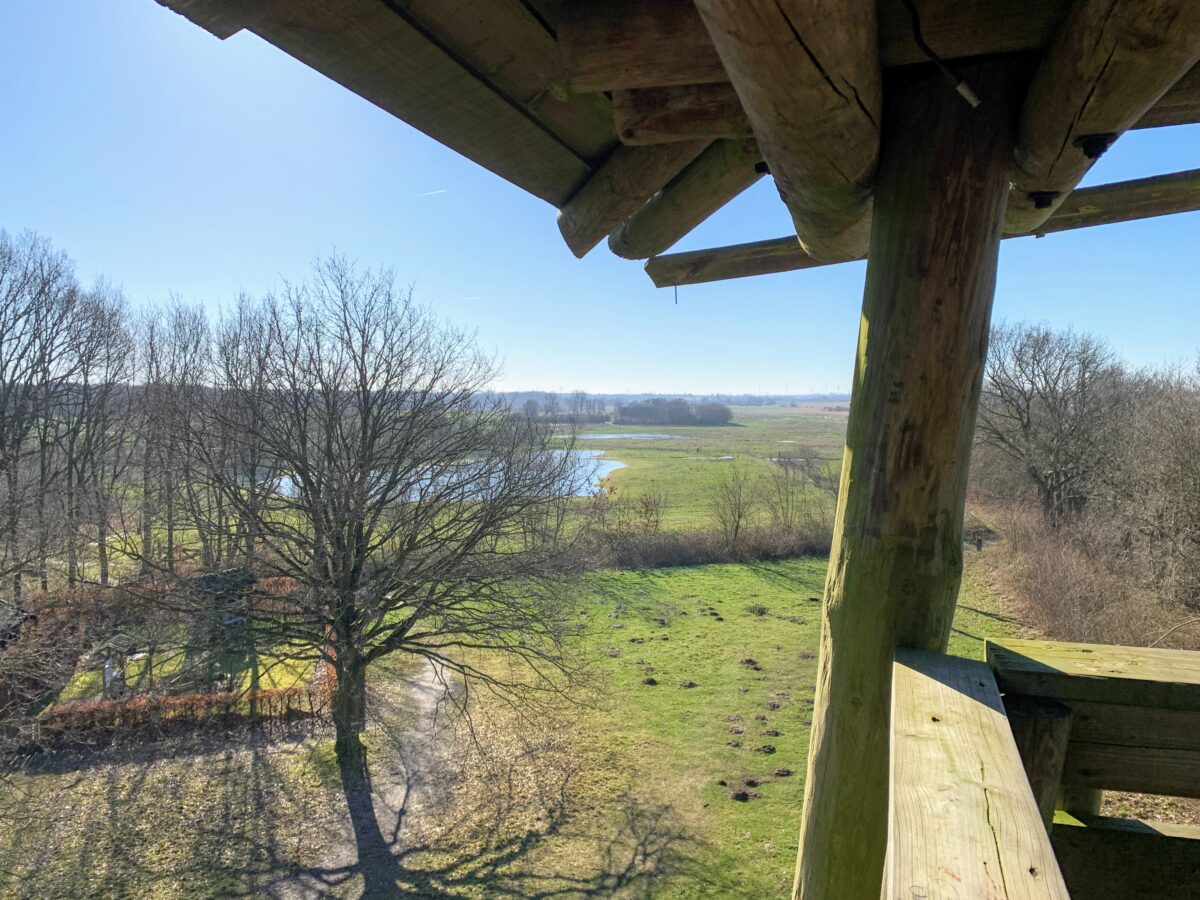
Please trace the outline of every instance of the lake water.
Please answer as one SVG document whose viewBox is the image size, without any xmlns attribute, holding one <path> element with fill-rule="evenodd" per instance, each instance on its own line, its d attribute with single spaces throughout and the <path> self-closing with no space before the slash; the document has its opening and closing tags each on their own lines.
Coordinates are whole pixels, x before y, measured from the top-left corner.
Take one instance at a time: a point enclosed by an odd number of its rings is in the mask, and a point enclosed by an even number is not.
<svg viewBox="0 0 1200 900">
<path fill-rule="evenodd" d="M 578 492 L 579 495 L 585 495 L 599 488 L 602 479 L 619 469 L 626 467 L 626 463 L 613 459 L 605 459 L 601 457 L 603 451 L 595 450 L 572 450 L 572 454 L 579 458 L 581 474 L 588 475 L 590 470 L 590 482 L 589 487 Z"/>
<path fill-rule="evenodd" d="M 571 455 L 577 460 L 576 476 L 580 486 L 575 495 L 586 496 L 599 488 L 602 479 L 618 469 L 626 467 L 626 464 L 618 460 L 601 458 L 603 451 L 591 449 L 570 450 Z M 299 489 L 295 481 L 289 476 L 283 476 L 276 490 L 285 497 L 298 497 Z M 554 453 L 562 453 L 560 449 Z"/>
</svg>

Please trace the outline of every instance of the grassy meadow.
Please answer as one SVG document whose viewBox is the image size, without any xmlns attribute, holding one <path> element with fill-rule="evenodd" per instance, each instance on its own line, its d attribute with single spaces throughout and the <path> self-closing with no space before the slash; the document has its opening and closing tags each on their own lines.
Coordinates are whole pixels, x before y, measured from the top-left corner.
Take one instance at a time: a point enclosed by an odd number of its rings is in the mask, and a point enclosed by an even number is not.
<svg viewBox="0 0 1200 900">
<path fill-rule="evenodd" d="M 768 563 L 594 573 L 563 581 L 562 590 L 577 592 L 591 627 L 575 649 L 593 673 L 586 684 L 528 717 L 482 690 L 472 694 L 470 720 L 449 717 L 430 699 L 428 674 L 414 660 L 392 659 L 372 670 L 370 750 L 377 816 L 397 847 L 382 878 L 405 896 L 450 898 L 623 896 L 760 898 L 789 895 L 794 862 L 815 683 L 825 558 Z M 359 897 L 378 872 L 359 859 L 328 735 L 272 742 L 225 741 L 213 734 L 196 743 L 162 743 L 44 760 L 32 772 L 9 777 L 16 816 L 0 808 L 0 896 L 272 897 Z M 769 458 L 791 447 L 813 447 L 832 459 L 839 454 L 846 415 L 812 408 L 738 408 L 732 427 L 661 429 L 680 437 L 661 441 L 579 441 L 627 464 L 609 477 L 618 493 L 665 489 L 671 497 L 667 527 L 707 527 L 705 491 L 722 456 L 744 457 L 769 472 Z M 982 658 L 984 639 L 1017 632 L 988 585 L 987 550 L 967 553 L 967 570 L 950 648 L 955 653 Z M 610 433 L 660 430 L 612 425 Z"/>
<path fill-rule="evenodd" d="M 576 444 L 580 449 L 601 450 L 607 460 L 617 460 L 625 465 L 608 475 L 604 485 L 620 497 L 636 497 L 648 491 L 664 491 L 668 499 L 662 526 L 674 529 L 699 529 L 711 526 L 707 494 L 722 466 L 735 462 L 768 475 L 773 468 L 772 458 L 793 453 L 816 451 L 813 455 L 828 459 L 831 466 L 840 466 L 847 413 L 831 404 L 813 404 L 790 407 L 780 406 L 734 407 L 734 421 L 726 426 L 646 426 L 614 425 L 585 427 Z M 670 434 L 670 439 L 589 438 L 607 434 Z"/>
<path fill-rule="evenodd" d="M 406 689 L 413 679 L 412 666 L 400 660 L 374 672 L 372 749 L 381 803 L 410 808 L 399 834 L 404 849 L 394 877 L 410 895 L 440 897 L 623 895 L 665 897 L 785 897 L 790 889 L 812 705 L 825 559 L 800 559 L 787 562 L 593 574 L 564 589 L 579 590 L 593 613 L 591 635 L 580 651 L 596 662 L 595 684 L 529 724 L 486 694 L 478 695 L 473 724 L 478 746 L 460 723 L 442 733 L 437 756 L 421 755 L 419 718 Z M 169 744 L 56 760 L 20 779 L 21 817 L 0 817 L 0 895 L 19 897 L 82 896 L 190 897 L 252 895 L 357 897 L 363 889 L 328 736 L 267 745 L 197 747 Z M 950 650 L 979 658 L 985 638 L 1013 633 L 1016 627 L 998 609 L 972 553 Z M 410 805 L 402 801 L 413 780 L 425 782 Z"/>
</svg>

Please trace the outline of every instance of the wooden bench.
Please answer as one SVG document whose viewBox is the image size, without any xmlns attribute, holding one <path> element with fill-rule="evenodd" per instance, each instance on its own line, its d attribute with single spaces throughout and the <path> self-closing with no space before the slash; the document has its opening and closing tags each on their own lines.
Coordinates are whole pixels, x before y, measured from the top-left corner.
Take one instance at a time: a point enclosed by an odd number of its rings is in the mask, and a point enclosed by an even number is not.
<svg viewBox="0 0 1200 900">
<path fill-rule="evenodd" d="M 893 900 L 997 900 L 1010 898 L 1063 900 L 1069 896 L 1025 773 L 993 674 L 985 663 L 929 652 L 901 649 L 894 656 L 891 728 L 889 830 L 884 896 Z"/>
<path fill-rule="evenodd" d="M 1020 640 L 988 641 L 987 657 L 1010 713 L 1031 785 L 1048 825 L 1052 816 L 1052 841 L 1065 878 L 1077 900 L 1200 897 L 1200 828 L 1098 816 L 1103 789 L 1200 798 L 1200 654 L 1183 651 Z M 1067 715 L 1057 718 L 1030 710 L 1030 701 L 1058 704 Z"/>
</svg>

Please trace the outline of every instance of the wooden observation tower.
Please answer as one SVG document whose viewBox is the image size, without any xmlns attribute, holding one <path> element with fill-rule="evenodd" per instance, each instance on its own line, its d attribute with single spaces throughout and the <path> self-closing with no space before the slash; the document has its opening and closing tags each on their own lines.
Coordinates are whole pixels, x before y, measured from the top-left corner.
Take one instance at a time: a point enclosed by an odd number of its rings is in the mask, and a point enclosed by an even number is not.
<svg viewBox="0 0 1200 900">
<path fill-rule="evenodd" d="M 564 243 L 579 257 L 607 238 L 612 253 L 644 263 L 655 285 L 680 285 L 868 259 L 836 530 L 825 597 L 820 667 L 795 895 L 810 900 L 990 898 L 1200 897 L 1198 841 L 1171 829 L 1122 825 L 1096 816 L 1103 788 L 1200 796 L 1200 665 L 1185 653 L 1022 643 L 990 648 L 990 666 L 943 656 L 961 578 L 964 496 L 1001 240 L 1200 209 L 1200 170 L 1075 190 L 1095 160 L 1128 130 L 1200 122 L 1200 0 L 416 0 L 158 0 L 222 39 L 246 29 L 556 208 Z M 663 251 L 763 176 L 773 178 L 795 224 L 795 235 L 682 254 Z"/>
</svg>

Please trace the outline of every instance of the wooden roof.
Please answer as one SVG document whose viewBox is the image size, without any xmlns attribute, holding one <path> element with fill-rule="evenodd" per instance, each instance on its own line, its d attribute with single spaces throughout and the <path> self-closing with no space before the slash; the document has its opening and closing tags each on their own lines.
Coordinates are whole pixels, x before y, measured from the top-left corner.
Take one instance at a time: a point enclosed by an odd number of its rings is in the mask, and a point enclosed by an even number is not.
<svg viewBox="0 0 1200 900">
<path fill-rule="evenodd" d="M 1200 122 L 1200 2 L 1179 0 L 845 0 L 832 6 L 788 0 L 226 0 L 158 0 L 222 39 L 245 29 L 558 209 L 560 229 L 569 248 L 581 257 L 605 238 L 619 256 L 644 260 L 656 284 L 668 285 L 809 267 L 863 257 L 878 150 L 882 85 L 908 67 L 939 65 L 952 78 L 963 59 L 1019 53 L 1028 59 L 1029 84 L 1021 117 L 1006 232 L 1011 235 L 1043 233 L 1200 208 L 1200 173 L 1195 171 L 1071 193 L 1097 156 L 1125 130 Z M 769 167 L 800 235 L 686 254 L 660 255 L 713 212 L 765 175 Z"/>
</svg>

